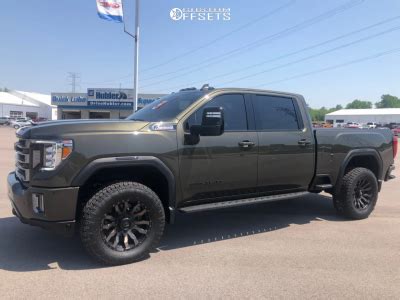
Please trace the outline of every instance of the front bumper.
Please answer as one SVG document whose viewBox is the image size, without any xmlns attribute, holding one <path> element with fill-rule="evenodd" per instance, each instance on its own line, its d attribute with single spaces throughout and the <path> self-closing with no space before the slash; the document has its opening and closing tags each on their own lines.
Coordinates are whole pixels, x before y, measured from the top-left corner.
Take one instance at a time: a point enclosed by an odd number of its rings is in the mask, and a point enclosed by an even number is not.
<svg viewBox="0 0 400 300">
<path fill-rule="evenodd" d="M 75 219 L 79 187 L 59 188 L 50 188 L 24 187 L 15 175 L 14 171 L 7 176 L 8 190 L 8 196 L 11 201 L 13 212 L 20 220 L 23 223 L 41 227 L 59 233 L 69 236 L 74 234 L 75 226 Z M 38 194 L 42 196 L 44 208 L 43 212 L 35 212 L 32 198 L 32 194 Z"/>
</svg>

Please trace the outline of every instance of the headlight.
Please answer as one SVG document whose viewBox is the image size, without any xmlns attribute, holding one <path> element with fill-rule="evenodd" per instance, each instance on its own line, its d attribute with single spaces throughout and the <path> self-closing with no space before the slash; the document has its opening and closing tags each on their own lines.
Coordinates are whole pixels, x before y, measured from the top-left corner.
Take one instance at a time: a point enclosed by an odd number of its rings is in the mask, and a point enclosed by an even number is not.
<svg viewBox="0 0 400 300">
<path fill-rule="evenodd" d="M 59 142 L 53 141 L 34 141 L 35 144 L 43 145 L 43 149 L 41 163 L 41 170 L 53 170 L 65 159 L 72 153 L 73 147 L 73 140 L 64 140 Z"/>
</svg>

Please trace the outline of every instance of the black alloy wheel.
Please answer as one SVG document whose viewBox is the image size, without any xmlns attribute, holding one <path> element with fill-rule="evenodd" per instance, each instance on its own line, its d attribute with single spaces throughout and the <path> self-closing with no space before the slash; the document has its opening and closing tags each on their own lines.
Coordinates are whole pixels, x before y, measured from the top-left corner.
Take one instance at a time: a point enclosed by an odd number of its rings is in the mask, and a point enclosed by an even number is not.
<svg viewBox="0 0 400 300">
<path fill-rule="evenodd" d="M 110 265 L 118 265 L 130 263 L 140 260 L 148 256 L 151 250 L 155 248 L 160 240 L 164 230 L 165 224 L 165 212 L 163 204 L 156 193 L 146 186 L 137 182 L 125 181 L 109 184 L 93 195 L 85 205 L 80 222 L 80 233 L 82 242 L 88 253 L 100 262 Z"/>
<path fill-rule="evenodd" d="M 151 230 L 151 222 L 147 208 L 139 201 L 135 201 L 128 199 L 115 204 L 112 208 L 104 217 L 101 223 L 101 231 L 104 242 L 112 249 L 116 251 L 126 251 L 136 247 L 144 242 L 147 237 L 148 232 Z"/>
</svg>

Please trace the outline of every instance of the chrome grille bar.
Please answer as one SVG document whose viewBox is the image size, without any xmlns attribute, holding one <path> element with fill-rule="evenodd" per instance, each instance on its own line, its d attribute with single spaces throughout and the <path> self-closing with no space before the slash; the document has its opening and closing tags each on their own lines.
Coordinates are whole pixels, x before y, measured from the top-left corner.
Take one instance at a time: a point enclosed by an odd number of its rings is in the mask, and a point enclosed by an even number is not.
<svg viewBox="0 0 400 300">
<path fill-rule="evenodd" d="M 20 139 L 16 144 L 15 142 L 16 158 L 16 176 L 21 180 L 27 183 L 30 179 L 30 158 L 29 141 L 24 139 Z"/>
</svg>

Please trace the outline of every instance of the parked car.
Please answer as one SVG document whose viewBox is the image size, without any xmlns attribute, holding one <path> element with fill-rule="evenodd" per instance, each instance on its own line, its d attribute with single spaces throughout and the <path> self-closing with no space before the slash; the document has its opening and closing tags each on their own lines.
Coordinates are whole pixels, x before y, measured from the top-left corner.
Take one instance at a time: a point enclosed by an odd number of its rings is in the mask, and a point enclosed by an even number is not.
<svg viewBox="0 0 400 300">
<path fill-rule="evenodd" d="M 16 117 L 18 118 L 14 118 L 11 120 L 20 121 L 31 121 L 31 118 L 27 117 Z"/>
<path fill-rule="evenodd" d="M 0 117 L 0 125 L 9 125 L 10 123 L 10 118 L 6 117 Z"/>
<path fill-rule="evenodd" d="M 366 124 L 368 128 L 376 128 L 377 127 L 377 123 L 373 122 L 369 122 Z"/>
<path fill-rule="evenodd" d="M 391 180 L 397 148 L 397 138 L 387 129 L 362 131 L 353 129 L 313 129 L 304 98 L 298 94 L 234 88 L 214 89 L 206 86 L 200 89 L 187 89 L 165 96 L 134 113 L 125 120 L 73 120 L 55 121 L 17 130 L 16 157 L 16 170 L 8 175 L 8 191 L 14 214 L 23 222 L 71 235 L 78 229 L 84 248 L 95 258 L 105 264 L 116 265 L 130 263 L 146 257 L 162 237 L 166 223 L 173 223 L 177 212 L 189 213 L 214 209 L 286 199 L 295 199 L 308 194 L 324 191 L 333 195 L 333 205 L 340 214 L 351 219 L 363 219 L 368 217 L 375 207 L 383 181 Z"/>
<path fill-rule="evenodd" d="M 353 122 L 348 122 L 345 126 L 345 128 L 362 128 L 362 127 L 359 123 Z"/>
<path fill-rule="evenodd" d="M 10 122 L 10 126 L 11 126 L 15 129 L 19 129 L 19 128 L 28 126 L 32 126 L 32 121 L 30 120 L 14 120 Z"/>
</svg>

